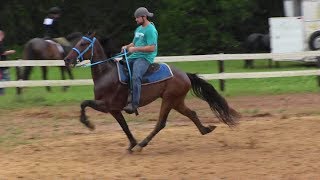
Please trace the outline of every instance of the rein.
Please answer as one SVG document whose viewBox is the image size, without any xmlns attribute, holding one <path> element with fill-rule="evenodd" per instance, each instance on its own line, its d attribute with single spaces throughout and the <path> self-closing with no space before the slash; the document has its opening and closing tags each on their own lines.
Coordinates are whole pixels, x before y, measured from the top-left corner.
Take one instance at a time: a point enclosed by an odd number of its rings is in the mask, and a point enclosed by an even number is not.
<svg viewBox="0 0 320 180">
<path fill-rule="evenodd" d="M 128 53 L 126 49 L 123 49 L 123 53 L 120 53 L 115 56 L 112 57 L 107 59 L 102 60 L 92 63 L 94 48 L 94 44 L 96 40 L 95 36 L 92 40 L 89 38 L 84 36 L 81 38 L 90 42 L 90 44 L 85 50 L 81 52 L 76 48 L 72 48 L 72 50 L 76 51 L 78 54 L 77 59 L 79 59 L 81 63 L 84 59 L 83 60 L 83 56 L 91 47 L 91 54 L 90 63 L 83 64 L 76 67 L 91 67 L 96 65 L 101 64 L 110 60 L 113 60 L 114 58 L 124 56 L 125 58 L 125 62 L 127 66 L 129 77 L 130 83 L 129 81 L 130 87 L 130 92 L 132 95 L 132 76 L 131 71 L 128 60 L 127 55 Z"/>
<path fill-rule="evenodd" d="M 94 44 L 96 40 L 95 36 L 92 40 L 89 38 L 84 36 L 81 38 L 90 42 L 90 44 L 85 50 L 81 52 L 76 48 L 72 48 L 72 50 L 76 51 L 78 54 L 77 59 L 81 60 L 80 61 L 80 62 L 84 61 L 83 55 L 91 48 L 91 54 L 90 63 L 83 64 L 81 65 L 76 66 L 79 67 L 89 67 L 103 63 L 107 62 L 107 61 L 115 59 L 115 58 L 125 56 L 126 63 L 129 70 L 129 74 L 131 75 L 131 74 L 127 58 L 127 55 L 128 53 L 125 48 L 123 53 L 120 53 L 110 58 L 102 60 L 92 63 L 93 54 L 94 50 Z"/>
</svg>

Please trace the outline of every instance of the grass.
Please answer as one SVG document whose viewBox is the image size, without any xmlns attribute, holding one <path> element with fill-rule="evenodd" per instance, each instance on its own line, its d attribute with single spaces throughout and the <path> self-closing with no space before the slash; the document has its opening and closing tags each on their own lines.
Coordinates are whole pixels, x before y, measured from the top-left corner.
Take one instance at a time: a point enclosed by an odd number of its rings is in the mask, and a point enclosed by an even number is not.
<svg viewBox="0 0 320 180">
<path fill-rule="evenodd" d="M 78 103 L 86 99 L 93 99 L 93 86 L 71 86 L 67 92 L 63 92 L 61 87 L 52 87 L 52 92 L 47 92 L 44 87 L 25 88 L 23 96 L 15 96 L 15 88 L 7 88 L 5 96 L 0 96 L 0 108 L 2 109 L 23 108 L 29 106 L 44 106 L 65 105 Z M 235 96 L 258 95 L 274 94 L 295 93 L 300 93 L 319 92 L 319 88 L 317 85 L 317 80 L 315 76 L 306 76 L 302 77 L 265 78 L 261 79 L 241 79 L 227 80 L 225 92 L 218 91 L 224 96 Z M 243 61 L 225 61 L 225 72 L 254 72 L 273 71 L 296 70 L 316 69 L 316 66 L 305 66 L 304 64 L 297 62 L 281 62 L 279 68 L 268 68 L 268 60 L 260 60 L 255 62 L 256 69 L 243 69 Z M 198 62 L 189 62 L 169 63 L 184 71 L 195 73 L 218 73 L 217 62 L 215 61 L 200 61 Z M 77 68 L 72 71 L 77 79 L 86 79 L 91 78 L 90 68 Z M 49 70 L 49 79 L 60 79 L 60 73 L 59 68 L 51 67 Z M 31 79 L 41 79 L 40 67 L 35 67 L 31 77 Z M 216 89 L 219 90 L 219 81 L 216 80 L 208 81 L 213 84 Z M 14 68 L 10 68 L 11 79 L 15 80 L 15 72 Z"/>
<path fill-rule="evenodd" d="M 223 92 L 219 91 L 225 96 L 234 96 L 257 95 L 263 95 L 267 94 L 272 95 L 276 94 L 293 93 L 298 93 L 319 92 L 319 88 L 317 84 L 317 76 L 300 76 L 298 77 L 265 78 L 247 79 L 234 79 L 226 80 L 225 89 L 227 89 Z M 255 62 L 255 69 L 243 69 L 243 61 L 225 61 L 225 72 L 229 73 L 232 72 L 263 72 L 282 71 L 297 70 L 301 70 L 318 69 L 314 66 L 308 66 L 300 62 L 281 62 L 279 67 L 268 68 L 268 60 L 260 60 Z M 179 63 L 172 63 L 177 67 L 187 72 L 200 73 L 206 74 L 207 73 L 218 73 L 217 61 L 205 61 L 207 62 Z M 216 89 L 219 90 L 219 80 L 210 80 L 209 82 L 213 84 Z"/>
</svg>

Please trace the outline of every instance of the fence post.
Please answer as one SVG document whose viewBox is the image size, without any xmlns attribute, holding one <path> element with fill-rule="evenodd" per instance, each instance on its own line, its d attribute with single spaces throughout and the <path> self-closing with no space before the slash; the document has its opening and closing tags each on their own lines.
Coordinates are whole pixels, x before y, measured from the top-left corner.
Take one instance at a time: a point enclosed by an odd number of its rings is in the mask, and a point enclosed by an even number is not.
<svg viewBox="0 0 320 180">
<path fill-rule="evenodd" d="M 224 71 L 224 61 L 222 60 L 218 60 L 218 63 L 219 73 L 223 73 Z M 223 91 L 225 90 L 225 80 L 221 79 L 219 79 L 220 90 Z"/>
<path fill-rule="evenodd" d="M 15 67 L 16 71 L 16 78 L 17 82 L 19 80 L 21 80 L 21 75 L 22 71 L 21 73 L 21 67 Z M 20 87 L 16 87 L 16 94 L 20 95 L 22 90 Z"/>
<path fill-rule="evenodd" d="M 317 66 L 320 70 L 320 56 L 318 56 L 317 59 Z M 317 76 L 318 81 L 318 85 L 320 88 L 320 75 Z"/>
</svg>

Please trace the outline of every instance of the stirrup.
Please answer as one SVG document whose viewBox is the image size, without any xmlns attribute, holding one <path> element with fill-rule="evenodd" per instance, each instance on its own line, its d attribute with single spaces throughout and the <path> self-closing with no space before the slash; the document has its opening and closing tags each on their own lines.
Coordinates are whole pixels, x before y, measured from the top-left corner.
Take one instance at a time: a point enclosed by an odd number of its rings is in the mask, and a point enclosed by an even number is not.
<svg viewBox="0 0 320 180">
<path fill-rule="evenodd" d="M 137 108 L 134 108 L 132 104 L 133 103 L 129 103 L 128 105 L 123 108 L 123 109 L 126 113 L 131 114 L 135 113 L 136 116 L 139 115 Z"/>
<path fill-rule="evenodd" d="M 130 114 L 134 113 L 137 114 L 137 108 L 134 108 L 132 103 L 129 103 L 128 105 L 123 108 L 123 109 L 126 113 Z"/>
</svg>

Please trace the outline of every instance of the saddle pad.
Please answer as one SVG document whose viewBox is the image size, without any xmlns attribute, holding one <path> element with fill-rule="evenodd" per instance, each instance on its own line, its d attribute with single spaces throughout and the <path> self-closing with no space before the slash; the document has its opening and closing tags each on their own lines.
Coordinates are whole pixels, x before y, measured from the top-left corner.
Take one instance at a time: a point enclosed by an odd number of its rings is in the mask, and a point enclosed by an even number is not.
<svg viewBox="0 0 320 180">
<path fill-rule="evenodd" d="M 52 40 L 44 40 L 56 46 L 61 54 L 65 53 L 64 52 L 64 50 L 62 46 L 58 43 Z"/>
<path fill-rule="evenodd" d="M 157 70 L 151 73 L 147 73 L 143 76 L 142 81 L 142 85 L 146 85 L 150 84 L 155 83 L 166 80 L 174 76 L 169 66 L 165 63 L 160 63 L 160 68 Z M 128 74 L 125 70 L 123 65 L 119 63 L 117 63 L 117 65 L 119 81 L 124 84 L 127 84 L 129 78 L 127 74 Z"/>
</svg>

